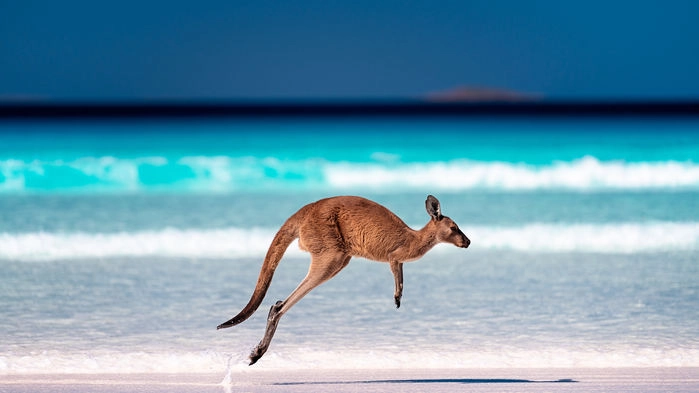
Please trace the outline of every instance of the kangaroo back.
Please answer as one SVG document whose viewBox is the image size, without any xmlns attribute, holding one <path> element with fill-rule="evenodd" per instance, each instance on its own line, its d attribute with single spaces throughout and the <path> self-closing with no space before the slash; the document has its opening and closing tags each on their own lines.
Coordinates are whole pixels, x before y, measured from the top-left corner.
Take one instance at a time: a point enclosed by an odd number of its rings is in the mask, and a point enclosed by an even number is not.
<svg viewBox="0 0 699 393">
<path fill-rule="evenodd" d="M 259 307 L 263 300 L 270 285 L 275 271 L 286 250 L 293 240 L 299 236 L 298 228 L 305 209 L 302 209 L 293 215 L 284 223 L 276 234 L 269 248 L 261 268 L 255 289 L 247 305 L 234 317 L 218 326 L 217 329 L 232 327 L 248 319 Z"/>
</svg>

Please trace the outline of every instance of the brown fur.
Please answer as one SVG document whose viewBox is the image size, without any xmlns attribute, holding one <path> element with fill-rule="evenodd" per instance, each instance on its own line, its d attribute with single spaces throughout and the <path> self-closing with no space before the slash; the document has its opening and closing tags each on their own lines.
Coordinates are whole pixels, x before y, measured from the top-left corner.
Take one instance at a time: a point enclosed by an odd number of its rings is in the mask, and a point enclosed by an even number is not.
<svg viewBox="0 0 699 393">
<path fill-rule="evenodd" d="M 270 285 L 275 269 L 289 245 L 295 238 L 299 238 L 299 247 L 311 254 L 311 262 L 307 276 L 286 300 L 277 302 L 270 310 L 265 336 L 249 357 L 252 365 L 267 351 L 280 317 L 311 290 L 334 276 L 347 265 L 353 256 L 389 263 L 395 279 L 394 301 L 399 308 L 403 285 L 402 263 L 419 259 L 437 243 L 449 243 L 465 248 L 469 246 L 470 241 L 450 218 L 442 216 L 438 200 L 430 195 L 426 201 L 426 208 L 432 219 L 420 230 L 413 230 L 391 211 L 377 203 L 357 196 L 342 196 L 323 199 L 304 206 L 285 222 L 275 236 L 264 260 L 253 295 L 248 303 L 238 315 L 218 326 L 218 329 L 234 326 L 249 318 L 259 307 Z"/>
</svg>

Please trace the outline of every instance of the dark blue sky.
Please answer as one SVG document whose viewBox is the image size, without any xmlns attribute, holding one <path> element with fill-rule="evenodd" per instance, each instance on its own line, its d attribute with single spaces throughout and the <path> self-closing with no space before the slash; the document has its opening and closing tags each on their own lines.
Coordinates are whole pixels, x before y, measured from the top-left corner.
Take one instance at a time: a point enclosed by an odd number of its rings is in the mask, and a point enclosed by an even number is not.
<svg viewBox="0 0 699 393">
<path fill-rule="evenodd" d="M 485 87 L 530 93 L 549 98 L 602 99 L 699 99 L 699 1 L 499 1 L 475 0 L 449 1 L 178 1 L 0 1 L 0 99 L 98 100 L 187 99 L 338 99 L 416 98 L 431 92 L 462 86 Z"/>
</svg>

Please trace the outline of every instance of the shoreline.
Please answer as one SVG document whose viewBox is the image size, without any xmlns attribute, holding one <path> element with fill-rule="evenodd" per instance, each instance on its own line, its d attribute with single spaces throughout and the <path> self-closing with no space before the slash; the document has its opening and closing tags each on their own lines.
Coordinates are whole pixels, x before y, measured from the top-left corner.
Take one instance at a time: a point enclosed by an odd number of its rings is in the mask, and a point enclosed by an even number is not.
<svg viewBox="0 0 699 393">
<path fill-rule="evenodd" d="M 699 367 L 637 367 L 633 368 L 531 368 L 475 369 L 368 369 L 278 370 L 259 369 L 255 370 L 233 370 L 227 376 L 223 373 L 179 374 L 21 374 L 0 376 L 0 391 L 7 392 L 173 392 L 321 392 L 325 391 L 398 392 L 426 391 L 437 392 L 461 391 L 467 387 L 472 391 L 541 391 L 580 392 L 587 391 L 644 392 L 699 392 Z"/>
</svg>

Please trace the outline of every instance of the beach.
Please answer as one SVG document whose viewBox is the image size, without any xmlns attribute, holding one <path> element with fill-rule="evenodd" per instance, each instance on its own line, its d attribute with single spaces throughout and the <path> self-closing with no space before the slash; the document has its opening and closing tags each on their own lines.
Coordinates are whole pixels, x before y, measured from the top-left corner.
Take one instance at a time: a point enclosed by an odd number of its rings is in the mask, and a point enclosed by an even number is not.
<svg viewBox="0 0 699 393">
<path fill-rule="evenodd" d="M 505 120 L 356 118 L 345 121 L 312 119 L 211 122 L 52 122 L 0 125 L 4 137 L 0 155 L 0 392 L 267 391 L 697 391 L 699 336 L 699 137 L 697 120 L 577 119 Z M 283 317 L 267 354 L 250 368 L 246 357 L 263 336 L 269 307 L 290 294 L 308 272 L 309 256 L 293 241 L 280 263 L 263 303 L 248 320 L 227 330 L 215 328 L 238 313 L 250 298 L 269 244 L 282 223 L 305 204 L 333 195 L 360 195 L 386 206 L 412 228 L 418 229 L 431 219 L 424 206 L 427 194 L 439 198 L 442 213 L 454 220 L 472 242 L 468 250 L 441 243 L 418 260 L 404 265 L 404 289 L 400 309 L 393 302 L 394 280 L 389 265 L 355 257 L 339 275 L 310 292 Z M 437 148 L 424 142 L 425 131 L 436 141 L 450 141 Z"/>
<path fill-rule="evenodd" d="M 699 388 L 699 368 L 575 368 L 509 369 L 383 369 L 361 370 L 254 370 L 233 373 L 224 378 L 219 374 L 96 374 L 55 375 L 48 374 L 3 376 L 0 380 L 0 391 L 10 393 L 39 392 L 171 392 L 175 393 L 198 392 L 362 392 L 454 392 L 458 391 L 489 392 L 648 392 L 696 392 Z"/>
</svg>

